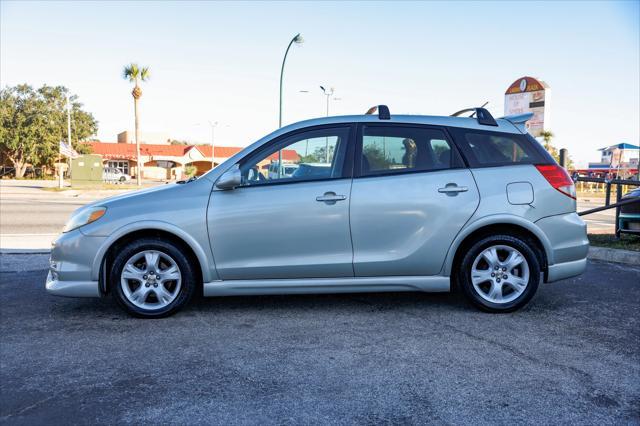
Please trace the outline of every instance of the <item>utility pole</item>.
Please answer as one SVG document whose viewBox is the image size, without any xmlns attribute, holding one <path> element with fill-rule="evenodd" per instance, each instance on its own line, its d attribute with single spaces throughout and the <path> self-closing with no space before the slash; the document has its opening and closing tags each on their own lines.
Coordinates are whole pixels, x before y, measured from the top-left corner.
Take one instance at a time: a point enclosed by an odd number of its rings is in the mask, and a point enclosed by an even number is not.
<svg viewBox="0 0 640 426">
<path fill-rule="evenodd" d="M 325 87 L 321 86 L 320 87 L 326 97 L 326 115 L 328 118 L 329 114 L 329 101 L 334 92 L 334 88 L 330 87 L 329 89 L 325 89 Z M 325 162 L 328 163 L 329 161 L 329 154 L 328 137 L 326 137 L 325 148 Z"/>
<path fill-rule="evenodd" d="M 67 94 L 67 122 L 68 140 L 68 144 L 70 149 L 73 150 L 71 134 L 71 110 L 70 97 L 68 93 Z M 72 169 L 71 167 L 72 159 L 70 156 L 68 160 L 69 164 L 69 178 L 71 178 Z"/>
<path fill-rule="evenodd" d="M 282 127 L 282 108 L 283 86 L 284 69 L 286 61 L 287 56 L 292 44 L 295 43 L 299 45 L 303 43 L 304 41 L 300 33 L 298 33 L 293 37 L 289 43 L 284 55 L 282 63 L 280 76 L 279 95 L 279 128 Z M 282 175 L 282 148 L 278 152 L 278 180 Z"/>
<path fill-rule="evenodd" d="M 212 170 L 215 166 L 214 140 L 215 134 L 215 127 L 217 127 L 218 123 L 218 121 L 213 122 L 209 120 L 209 124 L 211 128 L 211 141 L 212 153 L 211 164 L 211 168 Z"/>
</svg>

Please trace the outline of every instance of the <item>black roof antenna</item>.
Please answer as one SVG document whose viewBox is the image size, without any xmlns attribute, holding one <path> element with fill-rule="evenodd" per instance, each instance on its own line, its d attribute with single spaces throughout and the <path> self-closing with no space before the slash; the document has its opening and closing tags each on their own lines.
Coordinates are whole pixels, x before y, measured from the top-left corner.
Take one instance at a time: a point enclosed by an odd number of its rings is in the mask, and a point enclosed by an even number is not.
<svg viewBox="0 0 640 426">
<path fill-rule="evenodd" d="M 456 117 L 468 112 L 474 112 L 470 117 L 477 115 L 477 121 L 479 124 L 493 126 L 498 126 L 498 124 L 493 117 L 489 111 L 482 107 L 478 107 L 474 108 L 468 108 L 458 111 L 451 115 L 452 117 Z M 483 104 L 486 105 L 487 103 Z"/>
<path fill-rule="evenodd" d="M 381 120 L 390 120 L 390 113 L 389 108 L 385 105 L 377 105 L 379 106 L 370 107 L 372 108 L 368 109 L 365 115 L 371 115 L 375 114 L 376 111 L 378 111 L 378 118 Z"/>
</svg>

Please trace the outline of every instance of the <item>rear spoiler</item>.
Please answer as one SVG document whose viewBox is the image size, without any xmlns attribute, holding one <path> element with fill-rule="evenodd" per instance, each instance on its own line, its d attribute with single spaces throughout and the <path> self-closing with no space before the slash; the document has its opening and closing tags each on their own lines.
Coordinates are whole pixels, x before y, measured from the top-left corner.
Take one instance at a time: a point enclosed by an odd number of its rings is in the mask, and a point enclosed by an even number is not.
<svg viewBox="0 0 640 426">
<path fill-rule="evenodd" d="M 533 113 L 532 112 L 520 114 L 514 115 L 510 115 L 501 118 L 510 122 L 523 133 L 527 133 L 527 129 L 525 123 L 533 117 Z"/>
</svg>

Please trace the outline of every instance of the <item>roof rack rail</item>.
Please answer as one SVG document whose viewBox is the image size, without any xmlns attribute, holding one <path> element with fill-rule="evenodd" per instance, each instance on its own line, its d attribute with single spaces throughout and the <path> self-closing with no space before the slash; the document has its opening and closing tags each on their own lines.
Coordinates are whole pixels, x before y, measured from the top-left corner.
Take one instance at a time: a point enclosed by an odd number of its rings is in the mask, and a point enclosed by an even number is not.
<svg viewBox="0 0 640 426">
<path fill-rule="evenodd" d="M 472 116 L 476 114 L 478 123 L 482 125 L 498 126 L 498 124 L 489 111 L 482 107 L 477 107 L 473 108 L 468 108 L 458 111 L 451 115 L 452 117 L 456 117 L 467 112 L 473 112 Z"/>
<path fill-rule="evenodd" d="M 367 110 L 368 111 L 364 114 L 367 115 L 372 115 L 376 113 L 377 110 L 378 112 L 378 118 L 381 120 L 390 120 L 390 113 L 389 108 L 385 105 L 377 105 L 379 106 L 374 106 Z"/>
</svg>

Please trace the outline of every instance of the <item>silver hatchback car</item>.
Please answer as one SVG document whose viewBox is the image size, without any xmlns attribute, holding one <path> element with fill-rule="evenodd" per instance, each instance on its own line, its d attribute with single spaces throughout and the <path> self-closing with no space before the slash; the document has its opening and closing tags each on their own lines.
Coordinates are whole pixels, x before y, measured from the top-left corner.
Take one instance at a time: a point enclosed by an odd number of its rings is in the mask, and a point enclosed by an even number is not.
<svg viewBox="0 0 640 426">
<path fill-rule="evenodd" d="M 584 272 L 588 247 L 585 223 L 576 214 L 575 186 L 569 176 L 525 129 L 526 115 L 494 119 L 485 109 L 475 108 L 475 117 L 390 115 L 387 107 L 380 105 L 377 114 L 316 119 L 289 125 L 259 140 L 202 177 L 98 201 L 76 211 L 53 246 L 46 288 L 52 294 L 77 297 L 98 297 L 111 294 L 126 311 L 140 317 L 161 317 L 174 313 L 200 291 L 206 296 L 395 291 L 445 292 L 457 286 L 473 304 L 486 311 L 509 312 L 524 306 L 533 296 L 541 281 L 552 282 Z M 285 173 L 286 164 L 297 164 L 297 170 L 308 169 L 308 173 Z"/>
</svg>

